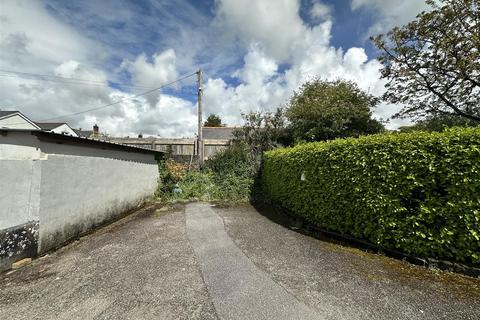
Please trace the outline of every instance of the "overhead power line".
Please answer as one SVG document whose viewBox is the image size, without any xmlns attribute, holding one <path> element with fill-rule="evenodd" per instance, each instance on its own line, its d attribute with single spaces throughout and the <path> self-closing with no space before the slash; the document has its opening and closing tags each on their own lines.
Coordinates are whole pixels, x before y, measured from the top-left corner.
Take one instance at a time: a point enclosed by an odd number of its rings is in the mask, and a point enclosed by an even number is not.
<svg viewBox="0 0 480 320">
<path fill-rule="evenodd" d="M 141 89 L 153 89 L 153 87 L 144 86 L 140 85 L 126 84 L 117 82 L 109 81 L 112 85 L 110 85 L 104 82 L 91 80 L 87 79 L 73 78 L 60 76 L 40 74 L 24 72 L 15 71 L 7 70 L 0 69 L 0 72 L 7 74 L 0 74 L 1 77 L 15 77 L 20 76 L 26 78 L 33 78 L 37 80 L 61 83 L 65 84 L 82 85 L 96 86 L 109 87 L 113 86 L 124 87 L 136 88 Z"/>
<path fill-rule="evenodd" d="M 109 107 L 123 102 L 129 100 L 142 96 L 146 95 L 176 83 L 186 79 L 195 75 L 196 75 L 196 72 L 183 76 L 173 81 L 153 89 L 121 99 L 111 103 L 92 108 L 77 112 L 56 117 L 40 120 L 36 121 L 39 122 L 48 121 L 66 118 L 69 118 L 75 116 L 93 111 L 95 111 Z"/>
</svg>

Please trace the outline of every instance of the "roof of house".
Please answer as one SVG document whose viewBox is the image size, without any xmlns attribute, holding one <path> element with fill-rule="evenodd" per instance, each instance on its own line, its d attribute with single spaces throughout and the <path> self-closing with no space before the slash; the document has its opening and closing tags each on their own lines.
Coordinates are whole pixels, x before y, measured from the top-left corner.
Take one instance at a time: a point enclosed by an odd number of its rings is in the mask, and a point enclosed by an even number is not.
<svg viewBox="0 0 480 320">
<path fill-rule="evenodd" d="M 233 138 L 233 130 L 237 128 L 233 127 L 202 127 L 203 140 L 204 139 L 210 139 L 215 140 L 213 139 L 222 140 L 229 140 Z"/>
<path fill-rule="evenodd" d="M 10 111 L 0 111 L 0 119 L 5 118 L 7 118 L 14 115 L 17 115 L 24 119 L 27 122 L 37 129 L 40 129 L 40 127 L 27 117 L 17 110 L 14 110 Z"/>
<path fill-rule="evenodd" d="M 0 118 L 4 117 L 5 116 L 17 113 L 21 113 L 18 111 L 1 111 L 0 109 Z"/>
<path fill-rule="evenodd" d="M 93 130 L 85 130 L 77 129 L 73 129 L 73 130 L 78 136 L 83 137 L 88 137 L 86 138 L 90 137 L 93 133 Z"/>
<path fill-rule="evenodd" d="M 66 123 L 62 122 L 35 122 L 35 124 L 41 128 L 43 130 L 52 130 Z"/>
</svg>

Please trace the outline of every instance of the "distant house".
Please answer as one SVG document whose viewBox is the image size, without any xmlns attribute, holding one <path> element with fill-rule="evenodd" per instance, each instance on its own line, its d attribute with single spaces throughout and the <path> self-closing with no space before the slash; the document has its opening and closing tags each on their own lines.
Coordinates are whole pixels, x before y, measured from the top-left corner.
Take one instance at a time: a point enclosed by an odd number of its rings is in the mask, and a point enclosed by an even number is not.
<svg viewBox="0 0 480 320">
<path fill-rule="evenodd" d="M 64 122 L 34 122 L 24 115 L 19 111 L 0 111 L 0 129 L 17 129 L 38 130 L 76 137 L 98 139 L 107 137 L 107 134 L 100 134 L 98 124 L 93 125 L 93 130 L 74 129 Z"/>
<path fill-rule="evenodd" d="M 80 129 L 73 129 L 77 135 L 79 137 L 86 138 L 90 138 L 93 134 L 93 130 L 82 130 L 82 128 L 78 128 Z"/>
<path fill-rule="evenodd" d="M 93 130 L 82 130 L 82 128 L 77 129 L 73 129 L 77 135 L 78 137 L 89 138 L 96 138 L 105 137 L 105 135 L 103 134 L 101 135 L 99 131 L 99 128 L 97 124 L 96 123 L 93 127 Z"/>
<path fill-rule="evenodd" d="M 76 137 L 78 136 L 74 129 L 71 128 L 67 123 L 61 122 L 35 122 L 35 123 L 41 130 L 55 133 L 60 134 L 64 134 Z"/>
<path fill-rule="evenodd" d="M 19 111 L 0 111 L 0 128 L 17 129 L 22 129 L 39 130 L 40 127 Z"/>
</svg>

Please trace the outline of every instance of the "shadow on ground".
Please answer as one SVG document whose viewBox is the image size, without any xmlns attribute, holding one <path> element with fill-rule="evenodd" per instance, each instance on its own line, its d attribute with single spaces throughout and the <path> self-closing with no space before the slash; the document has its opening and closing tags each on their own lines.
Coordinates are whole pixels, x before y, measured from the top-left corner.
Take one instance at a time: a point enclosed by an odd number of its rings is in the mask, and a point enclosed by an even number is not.
<svg viewBox="0 0 480 320">
<path fill-rule="evenodd" d="M 258 266 L 270 274 L 272 278 L 300 300 L 322 312 L 325 318 L 331 319 L 480 319 L 480 280 L 458 274 L 429 269 L 417 266 L 381 255 L 372 253 L 326 238 L 320 240 L 294 231 L 298 226 L 287 217 L 268 206 L 260 207 L 255 208 L 248 206 L 240 208 L 216 208 L 215 211 L 223 218 L 228 234 L 249 258 Z"/>
</svg>

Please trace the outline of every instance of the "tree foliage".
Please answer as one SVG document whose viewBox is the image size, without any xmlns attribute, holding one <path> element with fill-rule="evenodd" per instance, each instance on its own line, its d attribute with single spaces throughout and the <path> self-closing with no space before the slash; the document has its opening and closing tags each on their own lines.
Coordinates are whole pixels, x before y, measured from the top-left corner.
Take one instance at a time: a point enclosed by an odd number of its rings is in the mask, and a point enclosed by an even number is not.
<svg viewBox="0 0 480 320">
<path fill-rule="evenodd" d="M 421 131 L 435 132 L 439 132 L 443 131 L 448 128 L 455 127 L 471 127 L 480 125 L 480 123 L 476 121 L 463 117 L 455 115 L 448 115 L 441 114 L 437 115 L 432 115 L 428 116 L 424 119 L 417 121 L 414 125 L 401 127 L 398 129 L 402 132 Z"/>
<path fill-rule="evenodd" d="M 274 112 L 251 112 L 247 114 L 242 114 L 244 121 L 244 125 L 233 132 L 234 137 L 233 142 L 236 143 L 242 143 L 246 145 L 250 153 L 255 155 L 259 155 L 263 152 L 279 146 L 284 146 L 291 143 L 291 138 L 287 126 L 283 108 L 279 108 Z"/>
<path fill-rule="evenodd" d="M 385 35 L 379 35 L 371 39 L 382 52 L 378 60 L 383 64 L 382 77 L 388 79 L 387 90 L 383 97 L 387 101 L 394 103 L 400 103 L 406 105 L 395 117 L 405 117 L 409 116 L 420 119 L 430 115 L 457 115 L 480 122 L 480 0 L 427 0 L 428 4 L 432 7 L 432 11 L 420 13 L 415 20 L 402 27 L 395 27 Z"/>
<path fill-rule="evenodd" d="M 327 81 L 316 79 L 302 85 L 299 91 L 294 93 L 287 106 L 286 115 L 292 130 L 293 136 L 296 140 L 313 141 L 317 141 L 348 137 L 356 137 L 367 134 L 377 133 L 383 131 L 383 125 L 378 121 L 372 118 L 372 114 L 371 109 L 377 105 L 377 98 L 359 89 L 355 83 L 343 80 L 331 81 Z"/>
<path fill-rule="evenodd" d="M 204 124 L 205 127 L 221 127 L 225 126 L 222 122 L 221 118 L 217 115 L 215 114 L 210 114 Z"/>
</svg>

